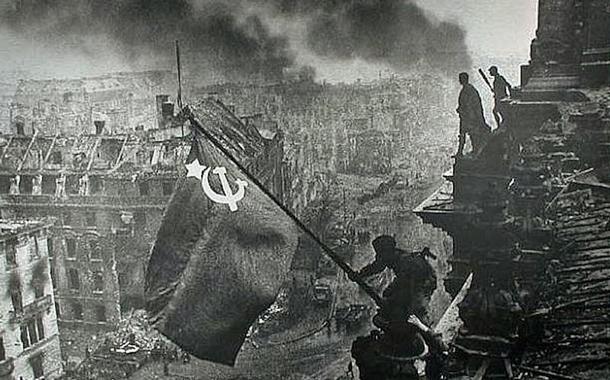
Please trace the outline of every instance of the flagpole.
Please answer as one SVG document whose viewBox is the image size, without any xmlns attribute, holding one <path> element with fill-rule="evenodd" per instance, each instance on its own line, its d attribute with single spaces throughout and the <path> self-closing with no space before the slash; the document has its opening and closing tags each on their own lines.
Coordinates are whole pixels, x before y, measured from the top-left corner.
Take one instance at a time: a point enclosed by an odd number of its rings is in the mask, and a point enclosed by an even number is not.
<svg viewBox="0 0 610 380">
<path fill-rule="evenodd" d="M 182 96 L 181 75 L 181 66 L 180 57 L 179 40 L 176 40 L 175 43 L 176 56 L 177 72 L 178 87 L 177 98 L 177 104 L 180 110 L 181 108 L 182 110 Z"/>
<path fill-rule="evenodd" d="M 180 51 L 179 46 L 179 40 L 175 40 L 175 45 L 176 58 L 177 72 L 178 89 L 177 94 L 177 104 L 180 111 L 183 107 L 182 100 L 182 87 L 181 78 L 182 80 L 181 71 Z M 183 138 L 184 136 L 184 127 L 185 126 L 181 125 L 181 134 Z"/>
<path fill-rule="evenodd" d="M 375 302 L 378 307 L 382 307 L 384 303 L 382 299 L 376 291 L 364 281 L 362 277 L 355 271 L 337 254 L 324 243 L 289 209 L 281 202 L 255 177 L 232 155 L 230 151 L 223 146 L 212 134 L 205 129 L 195 117 L 189 108 L 185 107 L 183 110 L 191 123 L 192 126 L 196 131 L 201 133 L 232 162 L 256 185 L 285 213 L 313 240 L 320 246 L 327 256 L 333 260 L 348 276 L 355 283 Z"/>
</svg>

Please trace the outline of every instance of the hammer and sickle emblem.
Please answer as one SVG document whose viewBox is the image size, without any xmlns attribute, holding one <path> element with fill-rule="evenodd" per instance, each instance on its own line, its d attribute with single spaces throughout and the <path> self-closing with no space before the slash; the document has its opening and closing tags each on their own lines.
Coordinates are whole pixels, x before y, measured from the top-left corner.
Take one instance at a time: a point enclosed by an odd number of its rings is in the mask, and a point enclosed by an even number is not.
<svg viewBox="0 0 610 380">
<path fill-rule="evenodd" d="M 247 187 L 248 183 L 238 178 L 235 182 L 238 186 L 238 190 L 234 194 L 226 177 L 226 168 L 222 167 L 216 167 L 211 173 L 218 175 L 223 189 L 224 194 L 218 194 L 212 189 L 209 183 L 209 173 L 211 168 L 207 167 L 203 173 L 202 180 L 202 187 L 204 192 L 213 202 L 223 204 L 228 204 L 231 211 L 238 211 L 237 202 L 243 199 L 245 192 L 245 188 Z"/>
</svg>

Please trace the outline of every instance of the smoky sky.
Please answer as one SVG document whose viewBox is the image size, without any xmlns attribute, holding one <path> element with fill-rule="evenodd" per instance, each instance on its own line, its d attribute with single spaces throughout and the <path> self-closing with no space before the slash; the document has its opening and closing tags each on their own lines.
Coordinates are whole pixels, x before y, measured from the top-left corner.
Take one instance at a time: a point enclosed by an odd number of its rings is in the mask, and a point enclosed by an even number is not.
<svg viewBox="0 0 610 380">
<path fill-rule="evenodd" d="M 101 37 L 113 41 L 121 55 L 128 61 L 134 61 L 144 56 L 162 63 L 167 63 L 174 53 L 174 41 L 179 39 L 184 53 L 192 58 L 194 64 L 216 70 L 221 69 L 226 76 L 245 75 L 263 73 L 268 77 L 281 76 L 283 68 L 294 64 L 286 39 L 271 35 L 257 16 L 240 16 L 228 3 L 207 2 L 198 8 L 194 2 L 183 0 L 39 0 L 33 2 L 34 6 L 24 5 L 19 9 L 5 13 L 2 23 L 24 36 L 33 38 L 47 46 L 58 44 L 79 48 L 84 53 L 104 59 L 104 51 L 91 40 Z"/>
<path fill-rule="evenodd" d="M 464 67 L 469 61 L 462 30 L 456 25 L 445 22 L 435 24 L 414 4 L 396 0 L 381 0 L 366 2 L 348 2 L 348 5 L 339 5 L 328 10 L 328 4 L 322 12 L 310 22 L 307 39 L 308 45 L 318 54 L 345 59 L 357 57 L 372 61 L 384 62 L 398 71 L 406 70 L 414 64 L 419 63 L 426 67 L 451 71 L 460 66 Z"/>
<path fill-rule="evenodd" d="M 21 5 L 4 10 L 0 19 L 1 26 L 25 39 L 30 39 L 47 47 L 62 46 L 99 59 L 104 60 L 104 47 L 95 43 L 100 39 L 111 42 L 112 46 L 126 62 L 139 61 L 144 57 L 154 63 L 168 65 L 173 59 L 175 40 L 180 40 L 183 57 L 193 71 L 219 73 L 227 79 L 245 79 L 257 76 L 266 79 L 280 79 L 288 69 L 302 69 L 298 61 L 299 49 L 306 49 L 316 56 L 335 61 L 348 61 L 356 59 L 389 67 L 399 72 L 407 72 L 416 66 L 434 71 L 454 72 L 470 65 L 465 42 L 465 32 L 456 24 L 436 21 L 413 3 L 406 0 L 136 0 L 20 0 Z M 278 19 L 301 24 L 303 28 L 302 44 L 298 46 L 284 33 L 271 25 Z"/>
</svg>

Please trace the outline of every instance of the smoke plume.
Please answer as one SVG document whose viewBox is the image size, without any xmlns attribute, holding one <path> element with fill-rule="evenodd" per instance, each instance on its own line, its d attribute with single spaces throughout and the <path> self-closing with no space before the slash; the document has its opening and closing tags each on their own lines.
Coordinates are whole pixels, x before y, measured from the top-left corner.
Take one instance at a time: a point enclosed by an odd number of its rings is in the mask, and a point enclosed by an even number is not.
<svg viewBox="0 0 610 380">
<path fill-rule="evenodd" d="M 421 68 L 438 69 L 442 71 L 455 71 L 457 67 L 463 67 L 469 63 L 463 32 L 457 25 L 445 22 L 435 24 L 414 4 L 398 0 L 376 0 L 374 1 L 352 2 L 332 8 L 330 12 L 326 9 L 318 14 L 309 24 L 307 39 L 309 47 L 318 54 L 343 59 L 361 58 L 365 60 L 385 63 L 397 71 L 406 71 L 415 64 L 419 64 Z"/>
<path fill-rule="evenodd" d="M 242 13 L 228 2 L 212 1 L 195 3 L 185 0 L 35 0 L 30 4 L 23 0 L 20 7 L 5 12 L 1 20 L 2 25 L 25 39 L 31 39 L 46 46 L 59 46 L 63 48 L 73 48 L 80 53 L 103 60 L 109 46 L 127 62 L 137 63 L 144 61 L 156 66 L 171 67 L 174 57 L 174 40 L 180 40 L 184 54 L 190 61 L 189 66 L 200 71 L 219 72 L 227 79 L 241 79 L 255 74 L 267 79 L 280 77 L 284 69 L 294 64 L 287 39 L 272 35 L 258 17 Z"/>
<path fill-rule="evenodd" d="M 336 62 L 362 61 L 391 68 L 400 72 L 423 68 L 432 71 L 454 72 L 470 64 L 464 40 L 464 31 L 456 24 L 435 21 L 415 4 L 406 0 L 133 0 L 17 0 L 16 5 L 0 11 L 0 31 L 43 47 L 43 53 L 57 48 L 71 53 L 63 55 L 89 57 L 90 62 L 118 61 L 128 66 L 172 67 L 174 40 L 180 40 L 184 58 L 189 69 L 206 79 L 220 77 L 226 80 L 259 79 L 280 79 L 288 69 L 300 69 L 302 64 L 296 60 L 306 50 L 309 55 Z M 301 25 L 304 32 L 299 41 L 279 27 L 283 22 Z"/>
</svg>

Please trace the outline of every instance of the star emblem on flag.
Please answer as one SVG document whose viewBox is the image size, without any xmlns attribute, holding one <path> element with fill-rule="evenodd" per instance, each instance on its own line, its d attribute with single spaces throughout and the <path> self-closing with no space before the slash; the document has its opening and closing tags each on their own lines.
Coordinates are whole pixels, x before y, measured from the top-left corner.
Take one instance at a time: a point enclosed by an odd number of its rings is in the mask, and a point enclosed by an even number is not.
<svg viewBox="0 0 610 380">
<path fill-rule="evenodd" d="M 195 159 L 194 161 L 189 164 L 186 164 L 185 166 L 187 170 L 187 178 L 190 177 L 194 177 L 200 180 L 202 179 L 202 173 L 206 168 L 206 166 L 200 164 L 198 159 Z"/>
</svg>

